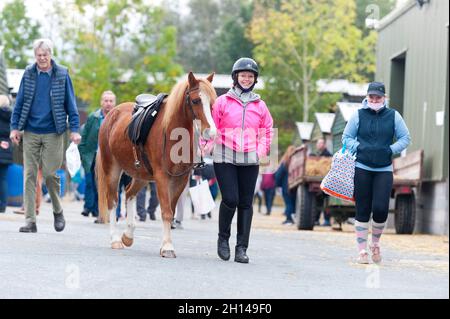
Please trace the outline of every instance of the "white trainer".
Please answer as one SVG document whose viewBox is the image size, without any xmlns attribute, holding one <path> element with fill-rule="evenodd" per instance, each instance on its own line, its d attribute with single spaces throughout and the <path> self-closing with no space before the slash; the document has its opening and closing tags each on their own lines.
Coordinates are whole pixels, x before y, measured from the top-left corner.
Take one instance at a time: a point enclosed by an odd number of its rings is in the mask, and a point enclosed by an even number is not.
<svg viewBox="0 0 450 319">
<path fill-rule="evenodd" d="M 369 264 L 369 257 L 367 251 L 363 249 L 363 250 L 360 251 L 358 257 L 356 261 L 359 264 Z"/>
<path fill-rule="evenodd" d="M 380 248 L 378 244 L 374 244 L 369 248 L 371 249 L 372 257 L 372 261 L 377 264 L 382 262 L 382 258 L 380 251 Z"/>
</svg>

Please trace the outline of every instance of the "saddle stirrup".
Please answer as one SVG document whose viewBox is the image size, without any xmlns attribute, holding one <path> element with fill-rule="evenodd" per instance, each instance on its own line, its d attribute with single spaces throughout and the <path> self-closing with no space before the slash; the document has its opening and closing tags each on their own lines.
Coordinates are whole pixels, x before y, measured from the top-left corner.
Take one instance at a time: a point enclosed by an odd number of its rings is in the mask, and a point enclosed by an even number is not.
<svg viewBox="0 0 450 319">
<path fill-rule="evenodd" d="M 133 146 L 132 151 L 133 149 L 133 153 L 134 161 L 135 159 L 134 165 L 136 169 L 140 169 L 141 168 L 141 164 L 139 160 L 137 155 L 135 146 Z"/>
</svg>

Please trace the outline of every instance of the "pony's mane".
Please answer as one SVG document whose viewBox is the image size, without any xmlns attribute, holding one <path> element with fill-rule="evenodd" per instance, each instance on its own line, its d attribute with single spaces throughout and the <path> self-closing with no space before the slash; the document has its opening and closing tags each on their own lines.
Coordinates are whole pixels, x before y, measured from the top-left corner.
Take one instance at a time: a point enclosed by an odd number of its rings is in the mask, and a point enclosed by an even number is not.
<svg viewBox="0 0 450 319">
<path fill-rule="evenodd" d="M 188 80 L 186 79 L 178 82 L 172 89 L 168 97 L 165 107 L 166 108 L 162 122 L 163 127 L 166 128 L 169 126 L 173 118 L 181 115 L 180 110 L 183 106 L 185 101 L 185 94 L 188 87 Z M 216 93 L 213 87 L 209 81 L 202 78 L 198 78 L 200 90 L 211 96 L 215 98 L 217 97 Z"/>
<path fill-rule="evenodd" d="M 181 108 L 184 103 L 184 97 L 186 90 L 188 86 L 188 80 L 182 80 L 176 84 L 172 89 L 168 97 L 165 107 L 166 109 L 164 115 L 163 122 L 162 120 L 163 127 L 167 128 L 177 112 Z"/>
</svg>

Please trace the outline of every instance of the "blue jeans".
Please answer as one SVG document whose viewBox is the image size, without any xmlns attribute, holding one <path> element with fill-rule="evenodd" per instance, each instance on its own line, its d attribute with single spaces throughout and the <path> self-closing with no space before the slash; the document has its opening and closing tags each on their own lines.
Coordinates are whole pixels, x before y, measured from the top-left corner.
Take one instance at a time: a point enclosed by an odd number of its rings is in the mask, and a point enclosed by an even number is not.
<svg viewBox="0 0 450 319">
<path fill-rule="evenodd" d="M 295 214 L 295 210 L 296 198 L 295 194 L 292 194 L 288 192 L 283 192 L 283 197 L 285 204 L 285 210 L 286 220 L 292 220 L 292 215 Z"/>
<path fill-rule="evenodd" d="M 9 164 L 0 164 L 0 210 L 1 210 L 5 209 L 7 205 L 8 189 L 7 179 L 7 175 Z"/>
<path fill-rule="evenodd" d="M 211 194 L 214 200 L 216 199 L 218 195 L 219 189 L 217 181 L 215 183 L 210 186 L 209 187 Z"/>
<path fill-rule="evenodd" d="M 145 220 L 146 216 L 146 214 L 152 215 L 155 213 L 156 209 L 159 204 L 159 201 L 157 195 L 156 184 L 155 182 L 151 182 L 149 183 L 150 191 L 150 196 L 147 210 L 146 207 L 146 196 L 147 186 L 146 186 L 139 192 L 138 193 L 136 197 L 136 203 L 137 213 L 140 218 L 144 220 Z"/>
<path fill-rule="evenodd" d="M 90 172 L 85 174 L 85 187 L 84 208 L 85 212 L 92 212 L 94 216 L 97 214 L 98 210 L 98 205 L 96 200 L 95 199 L 96 196 L 95 191 L 96 191 L 95 184 L 95 176 Z"/>
<path fill-rule="evenodd" d="M 267 189 L 263 190 L 264 194 L 265 201 L 267 212 L 267 214 L 270 214 L 272 209 L 274 197 L 275 197 L 275 188 L 270 188 L 272 189 Z"/>
<path fill-rule="evenodd" d="M 85 178 L 86 182 L 85 195 L 85 206 L 83 206 L 93 213 L 93 216 L 98 216 L 98 191 L 96 181 L 95 169 L 96 161 L 96 155 L 95 153 L 94 158 L 94 159 L 91 165 L 90 172 L 86 172 L 86 176 Z M 93 196 L 90 199 L 89 196 Z M 88 203 L 90 203 L 90 206 L 88 206 Z M 88 188 L 92 189 L 90 190 L 90 192 Z M 88 183 L 90 183 L 89 187 Z M 87 194 L 90 193 L 89 195 Z"/>
</svg>

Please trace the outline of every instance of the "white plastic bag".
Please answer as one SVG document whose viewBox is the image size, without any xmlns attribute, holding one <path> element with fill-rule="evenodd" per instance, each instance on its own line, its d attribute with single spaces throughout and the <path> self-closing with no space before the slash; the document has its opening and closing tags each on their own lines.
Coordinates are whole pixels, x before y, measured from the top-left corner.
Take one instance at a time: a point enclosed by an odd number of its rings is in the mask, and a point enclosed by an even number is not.
<svg viewBox="0 0 450 319">
<path fill-rule="evenodd" d="M 72 142 L 66 151 L 66 167 L 71 177 L 74 177 L 81 166 L 81 160 L 77 145 L 76 144 Z"/>
<path fill-rule="evenodd" d="M 194 214 L 201 215 L 206 214 L 214 209 L 215 203 L 210 191 L 208 181 L 204 179 L 201 183 L 196 186 L 189 188 L 190 197 L 194 207 Z"/>
</svg>

